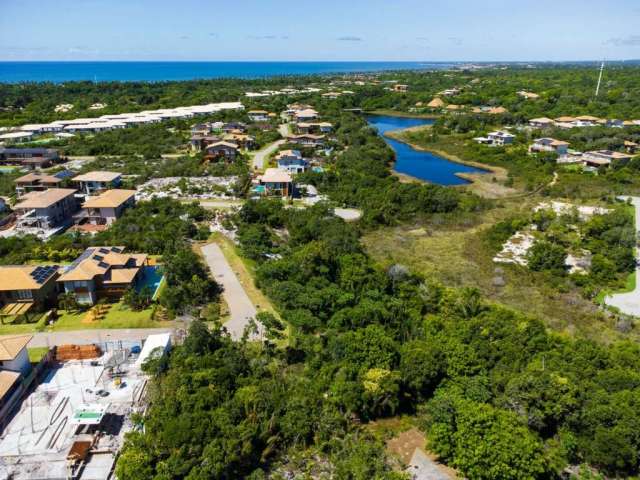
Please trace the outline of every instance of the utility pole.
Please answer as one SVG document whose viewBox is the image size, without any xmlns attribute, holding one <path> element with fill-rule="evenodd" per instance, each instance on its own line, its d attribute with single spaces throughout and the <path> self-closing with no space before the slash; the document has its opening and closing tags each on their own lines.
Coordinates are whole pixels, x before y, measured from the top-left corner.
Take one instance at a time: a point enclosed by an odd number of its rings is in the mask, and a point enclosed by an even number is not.
<svg viewBox="0 0 640 480">
<path fill-rule="evenodd" d="M 598 97 L 600 88 L 605 64 L 604 59 L 601 64 L 598 80 L 596 89 L 595 94 L 596 99 Z"/>
</svg>

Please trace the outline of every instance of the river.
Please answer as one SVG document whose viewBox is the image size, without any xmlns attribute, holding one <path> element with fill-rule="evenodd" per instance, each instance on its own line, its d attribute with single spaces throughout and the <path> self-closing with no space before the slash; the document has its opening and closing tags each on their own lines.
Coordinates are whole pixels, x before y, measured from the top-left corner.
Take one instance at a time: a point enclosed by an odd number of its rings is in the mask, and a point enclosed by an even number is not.
<svg viewBox="0 0 640 480">
<path fill-rule="evenodd" d="M 417 150 L 406 144 L 386 137 L 385 132 L 424 125 L 429 125 L 435 122 L 430 119 L 397 117 L 391 116 L 371 115 L 367 117 L 367 122 L 381 133 L 385 141 L 394 151 L 396 155 L 394 170 L 399 173 L 432 183 L 443 185 L 463 185 L 470 182 L 455 175 L 459 173 L 486 173 L 486 171 L 475 167 L 457 163 L 431 153 Z"/>
</svg>

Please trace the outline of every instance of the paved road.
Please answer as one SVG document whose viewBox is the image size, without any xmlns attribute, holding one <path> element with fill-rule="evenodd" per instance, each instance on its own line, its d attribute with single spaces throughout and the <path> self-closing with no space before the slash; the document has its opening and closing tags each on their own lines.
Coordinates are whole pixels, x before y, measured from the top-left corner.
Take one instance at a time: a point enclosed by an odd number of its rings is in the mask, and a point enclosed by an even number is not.
<svg viewBox="0 0 640 480">
<path fill-rule="evenodd" d="M 256 153 L 253 158 L 253 164 L 254 170 L 260 170 L 264 169 L 264 163 L 268 156 L 278 149 L 279 146 L 285 143 L 285 139 L 281 139 L 267 146 L 261 150 Z M 285 137 L 289 134 L 289 128 L 287 124 L 282 124 L 277 128 L 282 136 Z"/>
<path fill-rule="evenodd" d="M 153 334 L 172 332 L 171 328 L 146 328 L 144 329 L 90 329 L 74 331 L 39 332 L 35 333 L 33 338 L 29 344 L 29 347 L 39 347 L 69 344 L 86 344 L 119 341 L 140 341 L 150 335 Z"/>
<path fill-rule="evenodd" d="M 623 313 L 635 316 L 640 317 L 640 250 L 636 247 L 636 256 L 637 260 L 636 273 L 636 288 L 631 292 L 610 295 L 605 298 L 605 304 L 616 307 Z M 618 199 L 625 201 L 630 200 L 635 209 L 635 222 L 637 234 L 640 237 L 640 197 L 630 197 L 622 196 Z"/>
<path fill-rule="evenodd" d="M 234 340 L 240 339 L 251 318 L 255 318 L 257 311 L 240 282 L 227 261 L 220 247 L 215 242 L 202 247 L 202 252 L 215 280 L 221 284 L 224 288 L 223 295 L 228 305 L 230 312 L 230 319 L 224 324 Z M 261 326 L 258 325 L 260 332 L 251 335 L 249 339 L 256 339 L 261 338 Z"/>
</svg>

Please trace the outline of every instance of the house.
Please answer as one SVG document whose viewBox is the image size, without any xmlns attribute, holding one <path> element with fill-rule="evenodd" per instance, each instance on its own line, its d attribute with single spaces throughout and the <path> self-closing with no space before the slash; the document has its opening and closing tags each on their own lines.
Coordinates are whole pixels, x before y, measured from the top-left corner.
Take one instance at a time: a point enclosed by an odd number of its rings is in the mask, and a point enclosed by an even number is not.
<svg viewBox="0 0 640 480">
<path fill-rule="evenodd" d="M 408 85 L 404 84 L 395 84 L 392 89 L 396 92 L 406 92 L 408 89 Z"/>
<path fill-rule="evenodd" d="M 211 131 L 212 129 L 210 124 L 204 123 L 200 123 L 191 126 L 191 134 L 194 136 L 204 136 L 208 135 Z"/>
<path fill-rule="evenodd" d="M 291 175 L 285 170 L 277 168 L 267 168 L 263 175 L 257 177 L 258 186 L 254 188 L 254 191 L 263 195 L 270 196 L 275 196 L 288 197 L 292 195 L 293 191 L 293 184 Z"/>
<path fill-rule="evenodd" d="M 44 148 L 8 148 L 0 147 L 0 163 L 5 164 L 16 164 L 24 166 L 31 169 L 47 167 L 59 160 L 59 155 L 57 150 Z"/>
<path fill-rule="evenodd" d="M 206 145 L 218 142 L 222 140 L 222 138 L 217 136 L 203 135 L 195 134 L 190 139 L 190 146 L 193 151 L 200 151 L 204 149 Z"/>
<path fill-rule="evenodd" d="M 52 188 L 57 188 L 63 179 L 53 175 L 44 174 L 39 172 L 33 172 L 17 178 L 13 181 L 16 185 L 16 192 L 19 197 L 31 191 L 43 191 Z"/>
<path fill-rule="evenodd" d="M 237 131 L 225 134 L 222 141 L 235 144 L 239 148 L 243 148 L 247 149 L 252 148 L 255 144 L 255 137 Z"/>
<path fill-rule="evenodd" d="M 94 195 L 112 188 L 116 188 L 121 185 L 122 176 L 120 172 L 102 171 L 92 171 L 87 173 L 79 175 L 73 178 L 72 181 L 79 184 L 78 185 L 80 192 L 87 195 Z"/>
<path fill-rule="evenodd" d="M 529 121 L 529 125 L 534 128 L 538 128 L 541 129 L 553 127 L 555 124 L 554 120 L 544 117 L 540 118 L 536 118 L 532 119 Z"/>
<path fill-rule="evenodd" d="M 544 137 L 534 140 L 534 142 L 529 148 L 529 153 L 546 152 L 551 152 L 556 153 L 559 155 L 564 155 L 568 153 L 568 149 L 569 143 L 551 138 Z"/>
<path fill-rule="evenodd" d="M 109 246 L 111 247 L 89 247 L 71 264 L 57 280 L 63 287 L 65 292 L 74 294 L 78 303 L 94 305 L 99 297 L 119 298 L 127 289 L 138 287 L 144 276 L 144 268 L 148 262 L 146 254 L 132 254 L 124 253 L 124 247 Z"/>
<path fill-rule="evenodd" d="M 275 158 L 279 169 L 285 170 L 291 174 L 303 173 L 308 167 L 308 162 L 304 159 L 299 151 L 295 150 L 285 150 L 278 153 Z"/>
<path fill-rule="evenodd" d="M 639 147 L 638 143 L 631 141 L 624 141 L 624 146 L 627 152 L 627 153 L 634 154 L 638 151 L 638 147 Z"/>
<path fill-rule="evenodd" d="M 555 123 L 573 124 L 573 121 L 574 123 L 576 119 L 575 117 L 567 116 L 562 116 L 554 119 Z"/>
<path fill-rule="evenodd" d="M 625 163 L 632 159 L 634 155 L 608 150 L 601 150 L 597 151 L 591 151 L 583 153 L 582 160 L 585 166 L 592 167 L 608 166 L 614 163 Z"/>
<path fill-rule="evenodd" d="M 513 143 L 515 139 L 515 135 L 508 132 L 500 131 L 496 131 L 488 134 L 487 138 L 491 140 L 491 144 L 495 146 L 500 146 L 509 145 Z"/>
<path fill-rule="evenodd" d="M 248 112 L 247 111 L 247 115 L 252 122 L 265 122 L 269 121 L 270 117 L 268 112 L 264 110 L 252 110 Z"/>
<path fill-rule="evenodd" d="M 574 122 L 573 122 L 576 127 L 584 127 L 597 126 L 601 119 L 597 117 L 586 115 L 582 115 L 584 116 L 579 116 L 575 118 Z"/>
<path fill-rule="evenodd" d="M 461 93 L 461 90 L 457 88 L 452 88 L 450 89 L 446 89 L 441 92 L 439 92 L 439 95 L 451 97 L 451 96 L 455 96 Z"/>
<path fill-rule="evenodd" d="M 333 92 L 327 92 L 322 94 L 323 99 L 324 98 L 331 99 L 336 99 L 342 95 L 342 93 L 341 92 L 337 92 L 331 91 Z"/>
<path fill-rule="evenodd" d="M 529 99 L 534 100 L 539 98 L 540 97 L 539 95 L 534 93 L 522 90 L 517 92 L 517 95 L 525 99 Z"/>
<path fill-rule="evenodd" d="M 205 159 L 209 161 L 214 160 L 224 159 L 226 161 L 234 161 L 238 153 L 238 148 L 237 144 L 225 141 L 221 141 L 206 146 L 204 150 L 205 152 Z"/>
<path fill-rule="evenodd" d="M 56 230 L 56 233 L 71 225 L 73 215 L 78 209 L 78 203 L 75 196 L 76 190 L 72 189 L 53 188 L 43 191 L 36 191 L 30 192 L 23 196 L 20 202 L 13 207 L 18 216 L 16 226 L 16 230 L 34 228 L 48 230 Z"/>
<path fill-rule="evenodd" d="M 319 115 L 317 111 L 311 108 L 307 108 L 307 109 L 297 111 L 294 113 L 294 117 L 296 121 L 304 121 L 313 120 L 317 119 Z"/>
<path fill-rule="evenodd" d="M 247 127 L 244 123 L 238 122 L 226 122 L 228 123 L 224 123 L 220 129 L 225 133 L 230 133 L 234 131 L 237 131 L 241 133 L 246 132 L 247 128 Z"/>
<path fill-rule="evenodd" d="M 31 140 L 35 133 L 28 131 L 18 131 L 16 132 L 11 132 L 0 134 L 0 142 L 14 143 L 18 143 L 27 141 Z"/>
<path fill-rule="evenodd" d="M 508 110 L 504 107 L 501 106 L 497 107 L 492 107 L 488 109 L 485 113 L 496 115 L 508 113 Z"/>
<path fill-rule="evenodd" d="M 432 99 L 427 105 L 428 108 L 435 109 L 440 109 L 444 107 L 445 105 L 444 101 L 440 98 L 436 97 L 437 98 Z"/>
<path fill-rule="evenodd" d="M 302 134 L 298 135 L 289 135 L 286 140 L 290 143 L 297 144 L 305 146 L 313 147 L 322 146 L 324 143 L 325 135 L 308 134 Z"/>
<path fill-rule="evenodd" d="M 296 129 L 299 134 L 308 134 L 317 132 L 326 133 L 331 133 L 333 126 L 330 122 L 316 122 L 312 123 L 308 122 L 298 122 L 296 125 Z"/>
<path fill-rule="evenodd" d="M 135 190 L 112 189 L 103 192 L 97 196 L 89 197 L 82 206 L 81 220 L 91 225 L 101 225 L 108 226 L 120 218 L 126 209 L 135 205 Z"/>
<path fill-rule="evenodd" d="M 21 335 L 6 335 L 0 336 L 0 370 L 5 371 L 15 372 L 27 376 L 31 371 L 31 364 L 28 355 L 27 346 L 34 336 L 26 333 Z"/>
<path fill-rule="evenodd" d="M 59 276 L 59 267 L 55 265 L 40 266 L 30 265 L 18 265 L 16 266 L 0 266 L 0 304 L 2 308 L 2 315 L 19 315 L 24 314 L 31 310 L 41 311 L 54 303 L 57 291 L 56 281 Z"/>
<path fill-rule="evenodd" d="M 607 119 L 605 120 L 601 120 L 599 123 L 604 126 L 610 128 L 623 128 L 625 123 L 621 120 L 617 119 Z"/>
</svg>

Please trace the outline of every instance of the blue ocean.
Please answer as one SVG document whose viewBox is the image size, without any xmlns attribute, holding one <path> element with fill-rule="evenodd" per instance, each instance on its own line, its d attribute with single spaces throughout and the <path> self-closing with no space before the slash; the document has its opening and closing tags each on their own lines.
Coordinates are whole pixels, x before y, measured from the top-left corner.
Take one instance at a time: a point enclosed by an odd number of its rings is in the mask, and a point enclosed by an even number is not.
<svg viewBox="0 0 640 480">
<path fill-rule="evenodd" d="M 451 67 L 453 63 L 399 62 L 157 62 L 153 61 L 127 62 L 67 62 L 63 61 L 29 62 L 0 62 L 0 83 L 39 82 L 48 82 L 59 83 L 71 81 L 173 81 L 220 78 L 259 78 L 294 75 L 310 75 L 339 73 L 372 72 L 399 70 L 441 69 Z"/>
</svg>

